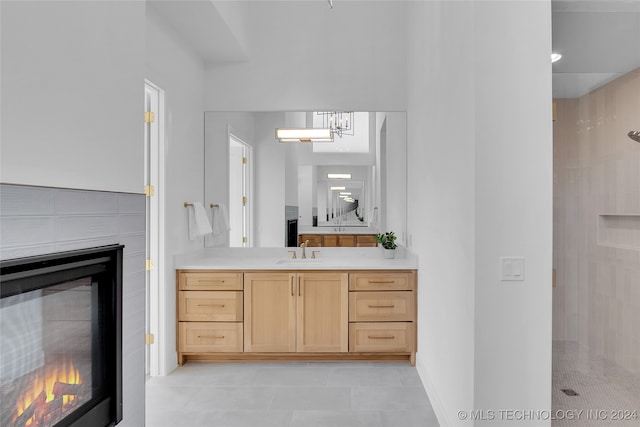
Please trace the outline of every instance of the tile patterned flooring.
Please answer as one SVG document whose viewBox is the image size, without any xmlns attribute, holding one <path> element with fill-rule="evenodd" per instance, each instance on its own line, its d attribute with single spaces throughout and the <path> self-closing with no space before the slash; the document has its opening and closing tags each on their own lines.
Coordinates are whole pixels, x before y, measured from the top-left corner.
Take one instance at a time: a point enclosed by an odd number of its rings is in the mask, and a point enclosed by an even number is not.
<svg viewBox="0 0 640 427">
<path fill-rule="evenodd" d="M 438 427 L 438 422 L 415 368 L 405 363 L 188 363 L 167 376 L 149 378 L 146 389 L 146 427 L 396 427 Z"/>
<path fill-rule="evenodd" d="M 640 426 L 640 375 L 631 373 L 618 365 L 591 354 L 587 348 L 575 342 L 553 341 L 553 372 L 552 411 L 556 419 L 552 421 L 552 426 L 565 427 L 593 427 L 600 426 L 633 427 Z M 560 389 L 570 388 L 576 391 L 580 396 L 567 396 Z"/>
</svg>

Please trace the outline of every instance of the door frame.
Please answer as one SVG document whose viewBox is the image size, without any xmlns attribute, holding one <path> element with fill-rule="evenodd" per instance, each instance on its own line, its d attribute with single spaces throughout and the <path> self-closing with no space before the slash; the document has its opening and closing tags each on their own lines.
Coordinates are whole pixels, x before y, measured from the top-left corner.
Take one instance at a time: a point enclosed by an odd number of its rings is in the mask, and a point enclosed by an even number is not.
<svg viewBox="0 0 640 427">
<path fill-rule="evenodd" d="M 149 80 L 145 78 L 145 97 L 148 90 L 151 95 L 152 101 L 151 110 L 155 116 L 153 123 L 149 124 L 150 136 L 149 141 L 145 141 L 145 185 L 153 185 L 155 195 L 148 197 L 147 230 L 147 259 L 153 262 L 153 267 L 147 271 L 146 304 L 148 324 L 146 333 L 154 335 L 154 343 L 148 346 L 148 368 L 150 376 L 164 375 L 166 368 L 166 324 L 161 319 L 166 303 L 166 281 L 164 269 L 165 241 L 164 189 L 165 179 L 165 91 Z"/>
</svg>

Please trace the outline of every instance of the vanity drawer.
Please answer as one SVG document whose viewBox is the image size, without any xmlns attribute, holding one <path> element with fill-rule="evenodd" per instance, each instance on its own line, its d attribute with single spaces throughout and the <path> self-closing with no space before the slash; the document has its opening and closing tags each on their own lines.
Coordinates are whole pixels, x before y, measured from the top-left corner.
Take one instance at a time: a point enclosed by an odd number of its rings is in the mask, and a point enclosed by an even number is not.
<svg viewBox="0 0 640 427">
<path fill-rule="evenodd" d="M 179 273 L 179 290 L 243 290 L 243 273 L 223 272 L 209 272 L 205 271 L 201 272 L 190 271 L 184 272 L 185 271 Z"/>
<path fill-rule="evenodd" d="M 414 317 L 413 309 L 414 305 L 413 300 L 413 292 L 403 291 L 398 292 L 392 291 L 388 292 L 350 292 L 349 297 L 349 321 L 412 321 Z"/>
<path fill-rule="evenodd" d="M 376 272 L 374 273 L 354 273 L 350 274 L 349 290 L 354 291 L 364 291 L 407 290 L 413 290 L 413 275 L 410 273 L 384 272 Z"/>
<path fill-rule="evenodd" d="M 184 321 L 243 321 L 243 293 L 235 291 L 179 291 L 179 320 Z"/>
<path fill-rule="evenodd" d="M 414 323 L 406 322 L 399 323 L 398 322 L 388 323 L 351 323 L 349 326 L 349 352 L 412 352 L 414 348 L 414 340 L 415 334 L 414 327 Z"/>
<path fill-rule="evenodd" d="M 223 323 L 201 322 L 180 322 L 180 341 L 179 346 L 181 352 L 243 352 L 243 327 L 242 323 Z"/>
</svg>

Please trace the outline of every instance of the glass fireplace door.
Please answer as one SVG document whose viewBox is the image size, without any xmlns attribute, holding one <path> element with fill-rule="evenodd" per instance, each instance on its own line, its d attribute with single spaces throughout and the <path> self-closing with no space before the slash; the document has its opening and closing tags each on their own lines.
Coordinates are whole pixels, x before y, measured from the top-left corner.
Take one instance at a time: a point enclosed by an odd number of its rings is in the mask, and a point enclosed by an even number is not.
<svg viewBox="0 0 640 427">
<path fill-rule="evenodd" d="M 3 276 L 0 308 L 0 426 L 29 427 L 81 425 L 99 426 L 114 425 L 116 420 L 114 385 L 117 364 L 113 350 L 118 339 L 116 329 L 113 284 L 109 267 L 81 259 L 71 265 L 92 264 L 81 268 L 61 271 L 59 266 L 40 265 L 35 271 L 43 271 L 44 275 L 32 275 L 25 279 L 20 275 L 29 275 L 33 272 L 16 272 Z M 24 283 L 13 286 L 7 277 L 17 277 Z M 94 417 L 95 407 L 109 418 Z M 85 275 L 87 268 L 96 272 Z M 56 270 L 55 274 L 45 274 L 51 270 Z"/>
</svg>

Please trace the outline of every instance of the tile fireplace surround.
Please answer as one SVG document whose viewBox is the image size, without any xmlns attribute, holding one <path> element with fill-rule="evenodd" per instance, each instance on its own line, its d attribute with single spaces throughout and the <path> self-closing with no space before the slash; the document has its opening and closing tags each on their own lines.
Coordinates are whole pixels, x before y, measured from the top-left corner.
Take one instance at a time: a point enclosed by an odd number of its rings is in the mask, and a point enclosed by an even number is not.
<svg viewBox="0 0 640 427">
<path fill-rule="evenodd" d="M 144 339 L 145 317 L 145 195 L 0 184 L 0 258 L 7 259 L 118 243 L 124 245 L 123 281 L 123 419 L 118 427 L 138 427 L 144 425 L 145 385 L 145 356 Z"/>
</svg>

